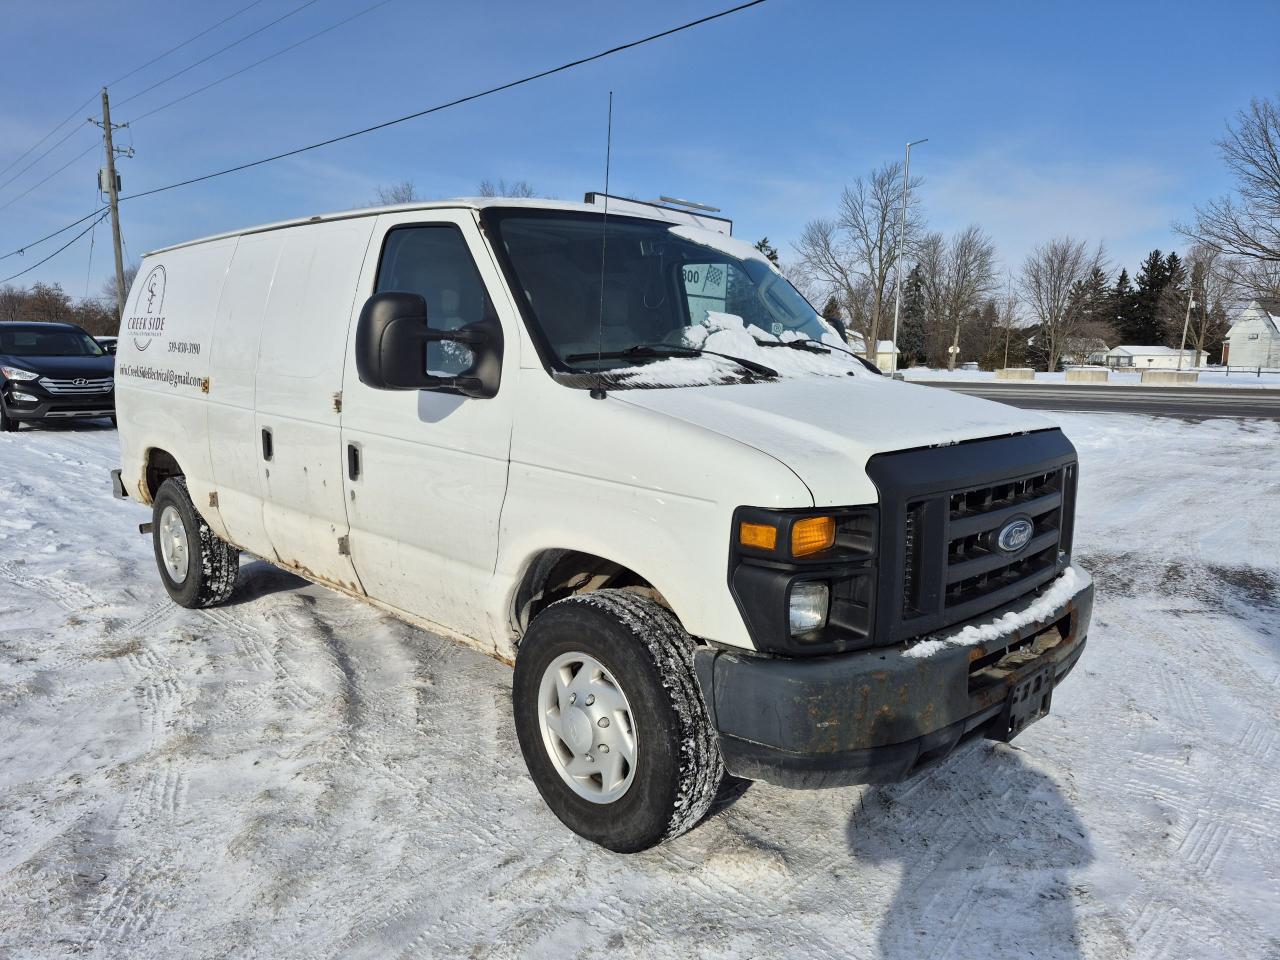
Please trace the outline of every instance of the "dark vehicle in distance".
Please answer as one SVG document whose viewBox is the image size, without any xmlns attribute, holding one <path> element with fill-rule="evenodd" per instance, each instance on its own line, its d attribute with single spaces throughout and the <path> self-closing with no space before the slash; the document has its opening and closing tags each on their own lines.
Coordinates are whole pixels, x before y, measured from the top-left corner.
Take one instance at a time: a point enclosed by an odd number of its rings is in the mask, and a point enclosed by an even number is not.
<svg viewBox="0 0 1280 960">
<path fill-rule="evenodd" d="M 82 327 L 70 323 L 0 322 L 0 431 L 15 431 L 22 422 L 107 418 L 115 421 L 114 360 Z"/>
<path fill-rule="evenodd" d="M 94 338 L 103 349 L 107 353 L 114 356 L 117 351 L 118 341 L 118 337 L 114 336 L 98 336 Z"/>
</svg>

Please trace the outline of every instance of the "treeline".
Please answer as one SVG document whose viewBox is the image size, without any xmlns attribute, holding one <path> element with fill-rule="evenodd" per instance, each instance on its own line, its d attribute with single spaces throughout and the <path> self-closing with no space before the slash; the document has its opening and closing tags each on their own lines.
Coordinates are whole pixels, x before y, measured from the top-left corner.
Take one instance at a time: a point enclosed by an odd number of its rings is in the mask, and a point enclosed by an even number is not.
<svg viewBox="0 0 1280 960">
<path fill-rule="evenodd" d="M 117 334 L 120 323 L 116 307 L 115 284 L 114 277 L 104 290 L 104 296 L 75 298 L 66 293 L 60 285 L 38 282 L 28 288 L 7 285 L 0 288 L 0 321 L 70 322 L 78 324 L 91 334 L 97 336 Z M 130 268 L 126 273 L 126 288 L 131 284 L 136 268 Z"/>
<path fill-rule="evenodd" d="M 1068 236 L 1046 240 L 1013 269 L 1002 270 L 993 240 L 976 223 L 949 236 L 928 229 L 921 204 L 921 179 L 911 178 L 904 215 L 902 166 L 891 162 L 859 178 L 843 191 L 833 215 L 809 221 L 785 266 L 786 274 L 830 316 L 841 318 L 874 355 L 878 344 L 892 338 L 898 262 L 904 269 L 898 331 L 899 365 L 951 366 L 973 360 L 988 368 L 1027 364 L 1054 370 L 1065 362 L 1084 362 L 1116 344 L 1180 346 L 1186 331 L 1186 347 L 1218 359 L 1233 311 L 1254 297 L 1280 297 L 1280 127 L 1280 100 L 1259 100 L 1238 114 L 1218 146 L 1237 186 L 1233 195 L 1196 209 L 1193 222 L 1173 226 L 1189 243 L 1183 254 L 1153 250 L 1134 271 L 1112 268 L 1101 245 Z"/>
</svg>

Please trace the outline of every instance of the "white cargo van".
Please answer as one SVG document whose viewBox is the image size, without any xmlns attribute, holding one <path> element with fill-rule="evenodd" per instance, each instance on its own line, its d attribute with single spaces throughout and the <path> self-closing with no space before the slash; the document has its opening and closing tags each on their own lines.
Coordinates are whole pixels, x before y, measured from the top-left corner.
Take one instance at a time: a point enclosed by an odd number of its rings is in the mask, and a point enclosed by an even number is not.
<svg viewBox="0 0 1280 960">
<path fill-rule="evenodd" d="M 514 722 L 529 772 L 553 813 L 579 834 L 616 851 L 637 851 L 690 828 L 705 814 L 726 774 L 802 787 L 902 779 L 976 734 L 1008 740 L 1048 710 L 1052 690 L 1081 656 L 1092 606 L 1092 582 L 1070 561 L 1078 461 L 1070 441 L 1041 417 L 971 397 L 887 379 L 852 353 L 778 271 L 750 245 L 667 216 L 605 215 L 598 206 L 534 201 L 462 200 L 347 212 L 239 231 L 147 254 L 126 304 L 116 368 L 121 459 L 116 492 L 153 507 L 152 533 L 160 578 L 183 606 L 215 605 L 233 593 L 241 550 L 452 636 L 514 665 Z"/>
</svg>

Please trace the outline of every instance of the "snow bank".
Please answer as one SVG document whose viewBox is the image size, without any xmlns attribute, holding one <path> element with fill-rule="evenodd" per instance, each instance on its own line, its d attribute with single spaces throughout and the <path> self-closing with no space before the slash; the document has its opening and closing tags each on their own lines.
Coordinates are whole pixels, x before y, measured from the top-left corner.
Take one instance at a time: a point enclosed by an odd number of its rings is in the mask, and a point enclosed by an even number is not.
<svg viewBox="0 0 1280 960">
<path fill-rule="evenodd" d="M 906 650 L 903 656 L 919 658 L 931 656 L 951 647 L 968 646 L 995 641 L 1018 629 L 1047 619 L 1064 604 L 1087 587 L 1091 582 L 1089 574 L 1081 568 L 1073 565 L 1052 582 L 1048 590 L 1025 609 L 1009 612 L 987 623 L 971 624 L 952 634 L 925 640 Z"/>
</svg>

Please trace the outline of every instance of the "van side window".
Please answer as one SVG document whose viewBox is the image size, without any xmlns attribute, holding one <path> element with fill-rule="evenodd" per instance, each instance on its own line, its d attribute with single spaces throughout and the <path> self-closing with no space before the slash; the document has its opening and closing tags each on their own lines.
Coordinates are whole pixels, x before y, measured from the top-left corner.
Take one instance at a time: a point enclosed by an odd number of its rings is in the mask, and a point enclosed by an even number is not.
<svg viewBox="0 0 1280 960">
<path fill-rule="evenodd" d="M 428 325 L 437 330 L 458 329 L 481 320 L 495 318 L 495 311 L 462 233 L 455 225 L 440 225 L 397 227 L 386 236 L 374 292 L 404 292 L 420 294 L 426 300 Z M 472 365 L 472 354 L 464 345 L 452 343 L 430 343 L 427 355 L 428 373 L 450 376 L 460 374 Z"/>
</svg>

